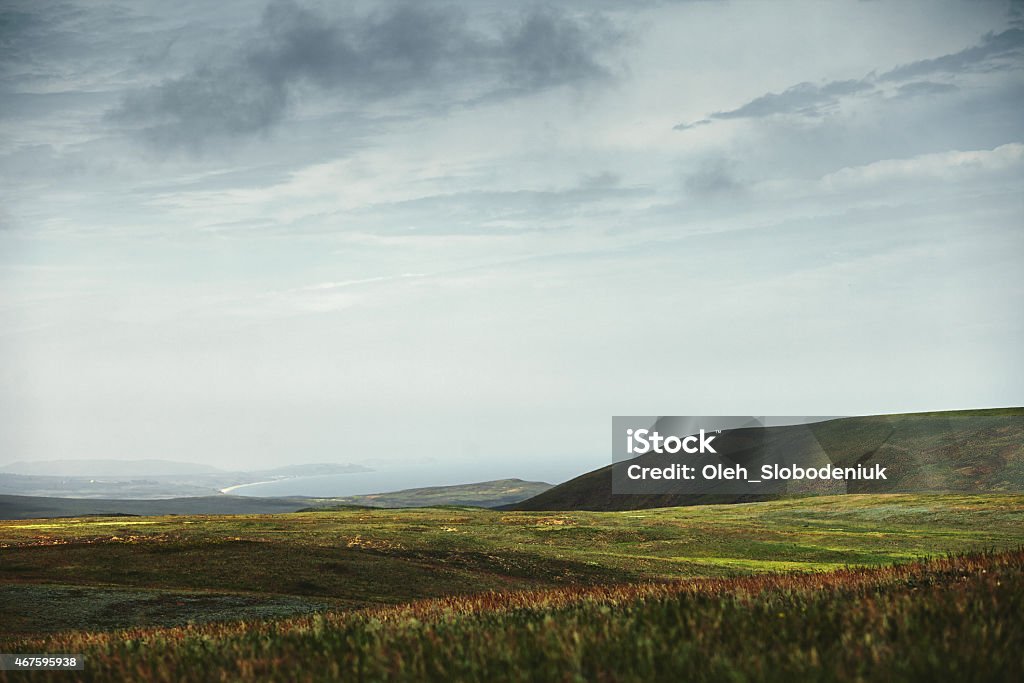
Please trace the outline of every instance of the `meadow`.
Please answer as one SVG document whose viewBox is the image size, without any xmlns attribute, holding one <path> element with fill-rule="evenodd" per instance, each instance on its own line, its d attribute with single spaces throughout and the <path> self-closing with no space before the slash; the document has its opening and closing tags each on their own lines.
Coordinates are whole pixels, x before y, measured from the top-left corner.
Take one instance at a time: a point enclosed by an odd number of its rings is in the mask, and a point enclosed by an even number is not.
<svg viewBox="0 0 1024 683">
<path fill-rule="evenodd" d="M 69 633 L 20 644 L 36 651 L 85 653 L 85 670 L 50 674 L 63 680 L 221 681 L 226 680 L 310 681 L 360 680 L 475 681 L 936 681 L 1019 681 L 1024 674 L 1024 550 L 933 559 L 890 567 L 639 584 L 616 587 L 585 587 L 438 599 L 406 605 L 264 622 L 133 630 L 96 634 Z M 22 676 L 0 672 L 0 682 Z"/>
<path fill-rule="evenodd" d="M 825 680 L 859 680 L 872 671 L 885 671 L 891 680 L 925 680 L 927 674 L 963 666 L 961 680 L 1014 680 L 1008 674 L 1021 671 L 1024 495 L 897 495 L 816 497 L 749 504 L 616 512 L 532 513 L 460 508 L 398 510 L 356 509 L 275 515 L 41 520 L 0 522 L 0 652 L 85 652 L 88 669 L 63 680 L 230 680 L 248 676 L 281 680 L 383 680 L 396 677 L 449 680 L 678 680 L 779 680 L 797 675 Z"/>
</svg>

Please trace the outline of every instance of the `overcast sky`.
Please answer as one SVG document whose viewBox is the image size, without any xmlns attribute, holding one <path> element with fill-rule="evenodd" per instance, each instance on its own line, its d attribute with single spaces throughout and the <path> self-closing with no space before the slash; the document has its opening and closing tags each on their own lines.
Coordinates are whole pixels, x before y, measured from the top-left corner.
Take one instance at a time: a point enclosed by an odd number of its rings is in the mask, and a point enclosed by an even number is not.
<svg viewBox="0 0 1024 683">
<path fill-rule="evenodd" d="M 1005 2 L 559 2 L 556 6 L 482 1 L 393 3 L 2 2 L 0 48 L 0 462 L 70 458 L 167 458 L 236 468 L 323 461 L 489 463 L 498 475 L 555 479 L 608 463 L 611 415 L 837 415 L 1024 405 L 1024 6 Z"/>
</svg>

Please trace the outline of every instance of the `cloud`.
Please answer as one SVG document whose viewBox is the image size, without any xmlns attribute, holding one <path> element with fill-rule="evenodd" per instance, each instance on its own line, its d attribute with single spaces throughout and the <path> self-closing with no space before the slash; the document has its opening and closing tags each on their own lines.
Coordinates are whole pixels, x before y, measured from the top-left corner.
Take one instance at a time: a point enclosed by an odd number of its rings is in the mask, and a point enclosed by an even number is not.
<svg viewBox="0 0 1024 683">
<path fill-rule="evenodd" d="M 798 113 L 811 116 L 820 115 L 824 110 L 834 107 L 841 97 L 872 90 L 874 86 L 862 80 L 831 81 L 822 85 L 805 82 L 791 87 L 781 93 L 768 93 L 753 100 L 734 110 L 714 112 L 709 116 L 713 119 L 758 118 L 777 114 Z"/>
<path fill-rule="evenodd" d="M 620 35 L 596 18 L 575 16 L 539 8 L 482 28 L 460 9 L 408 4 L 362 16 L 348 16 L 340 20 L 325 16 L 287 0 L 276 0 L 268 5 L 254 36 L 221 60 L 195 68 L 191 73 L 128 94 L 107 119 L 128 125 L 159 146 L 199 148 L 213 139 L 263 134 L 285 119 L 299 89 L 335 99 L 338 109 L 358 113 L 374 103 L 398 101 L 427 109 L 440 109 L 486 97 L 504 97 L 600 79 L 610 73 L 599 57 L 619 40 Z"/>
<path fill-rule="evenodd" d="M 601 190 L 618 188 L 622 182 L 622 178 L 620 174 L 609 171 L 604 171 L 594 174 L 585 174 L 580 181 L 580 188 L 588 190 L 596 189 Z"/>
<path fill-rule="evenodd" d="M 608 26 L 594 19 L 585 23 L 573 21 L 548 11 L 535 11 L 501 37 L 493 48 L 499 70 L 505 72 L 513 85 L 530 90 L 556 86 L 565 83 L 590 79 L 607 75 L 605 68 L 596 60 L 594 54 L 605 39 L 617 40 L 620 36 Z"/>
<path fill-rule="evenodd" d="M 733 160 L 724 158 L 707 159 L 696 170 L 685 177 L 684 182 L 685 187 L 691 195 L 706 198 L 726 194 L 734 194 L 743 190 L 745 185 L 737 179 L 735 171 L 736 164 Z"/>
<path fill-rule="evenodd" d="M 887 159 L 856 167 L 848 167 L 822 177 L 822 185 L 830 189 L 844 189 L 879 184 L 889 184 L 905 180 L 924 178 L 944 180 L 959 180 L 969 176 L 987 173 L 1019 173 L 1024 163 L 1024 143 L 1008 143 L 989 150 L 951 151 L 921 155 L 904 159 Z"/>
<path fill-rule="evenodd" d="M 707 118 L 689 123 L 681 123 L 674 126 L 674 130 L 687 130 L 711 123 L 715 120 L 754 118 L 763 118 L 777 115 L 794 114 L 810 117 L 818 117 L 837 106 L 841 97 L 864 93 L 875 89 L 871 83 L 865 80 L 844 80 L 827 82 L 823 84 L 804 82 L 791 87 L 780 93 L 768 93 L 758 97 L 735 109 L 711 113 Z"/>
<path fill-rule="evenodd" d="M 681 131 L 695 128 L 709 124 L 713 121 L 710 119 L 705 118 L 691 123 L 681 123 L 674 126 L 673 129 Z"/>
<path fill-rule="evenodd" d="M 946 83 L 939 83 L 931 81 L 916 81 L 904 84 L 898 87 L 896 96 L 902 98 L 909 98 L 921 96 L 941 95 L 958 91 L 958 87 L 952 84 Z"/>
<path fill-rule="evenodd" d="M 127 95 L 119 108 L 111 113 L 110 120 L 122 123 L 142 123 L 141 132 L 148 141 L 163 146 L 200 146 L 210 138 L 242 135 L 264 131 L 284 117 L 288 94 L 283 84 L 265 81 L 252 72 L 227 68 L 214 69 L 203 67 L 186 77 L 167 81 L 157 87 Z"/>
<path fill-rule="evenodd" d="M 958 74 L 970 71 L 1004 68 L 1021 68 L 1024 64 L 1024 30 L 1015 27 L 999 33 L 987 33 L 979 44 L 963 50 L 936 58 L 918 61 L 895 68 L 878 77 L 880 81 L 892 81 L 905 80 L 938 74 Z"/>
<path fill-rule="evenodd" d="M 1024 29 L 1013 28 L 1002 32 L 985 34 L 978 45 L 933 59 L 923 60 L 900 66 L 876 77 L 872 74 L 862 79 L 832 81 L 821 84 L 805 82 L 793 86 L 780 93 L 766 93 L 735 109 L 715 112 L 703 119 L 693 122 L 676 124 L 674 130 L 686 130 L 708 124 L 715 120 L 764 118 L 779 115 L 795 115 L 810 118 L 816 118 L 837 107 L 843 98 L 879 92 L 884 85 L 902 81 L 911 81 L 898 86 L 895 97 L 903 99 L 920 96 L 946 94 L 958 91 L 957 86 L 932 80 L 912 80 L 928 77 L 953 77 L 970 72 L 1024 67 Z"/>
<path fill-rule="evenodd" d="M 606 217 L 609 213 L 651 196 L 651 188 L 623 185 L 617 176 L 609 173 L 583 178 L 578 184 L 562 188 L 505 190 L 469 190 L 455 193 L 435 194 L 408 199 L 374 204 L 355 210 L 346 211 L 347 215 L 358 216 L 360 225 L 379 234 L 398 234 L 443 235 L 504 234 L 546 232 Z"/>
</svg>

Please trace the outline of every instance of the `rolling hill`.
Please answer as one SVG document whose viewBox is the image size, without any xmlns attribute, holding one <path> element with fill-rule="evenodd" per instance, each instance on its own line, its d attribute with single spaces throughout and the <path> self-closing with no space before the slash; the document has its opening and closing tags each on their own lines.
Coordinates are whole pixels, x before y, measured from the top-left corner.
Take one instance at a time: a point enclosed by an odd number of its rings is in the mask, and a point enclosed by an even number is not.
<svg viewBox="0 0 1024 683">
<path fill-rule="evenodd" d="M 496 507 L 515 503 L 539 494 L 551 488 L 551 483 L 526 481 L 519 479 L 505 479 L 469 484 L 416 488 L 392 492 L 350 496 L 333 499 L 338 507 L 357 506 L 392 508 L 404 508 L 443 505 L 489 507 Z M 328 510 L 332 507 L 318 506 L 309 510 Z"/>
<path fill-rule="evenodd" d="M 527 511 L 558 510 L 608 511 L 709 504 L 753 502 L 797 495 L 855 493 L 905 493 L 944 492 L 1005 493 L 1024 490 L 1024 408 L 997 409 L 885 415 L 836 419 L 808 425 L 727 430 L 717 437 L 720 444 L 737 444 L 730 452 L 738 463 L 755 467 L 765 461 L 766 451 L 783 449 L 798 460 L 813 460 L 826 453 L 831 463 L 843 467 L 862 465 L 887 467 L 887 480 L 786 483 L 782 490 L 765 495 L 719 492 L 693 493 L 679 485 L 678 490 L 659 494 L 613 494 L 613 465 L 587 473 L 506 509 Z M 663 466 L 668 460 L 680 461 L 680 457 L 646 455 L 629 462 Z"/>
</svg>

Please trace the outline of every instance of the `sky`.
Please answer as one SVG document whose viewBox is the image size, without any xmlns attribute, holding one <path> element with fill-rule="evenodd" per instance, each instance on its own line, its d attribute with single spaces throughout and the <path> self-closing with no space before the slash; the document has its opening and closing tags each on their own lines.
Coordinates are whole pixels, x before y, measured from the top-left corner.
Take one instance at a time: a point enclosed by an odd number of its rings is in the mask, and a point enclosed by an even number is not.
<svg viewBox="0 0 1024 683">
<path fill-rule="evenodd" d="M 243 469 L 307 462 L 357 462 L 388 467 L 411 465 L 555 480 L 609 463 L 613 415 L 851 415 L 1024 405 L 1024 4 L 1017 2 L 559 2 L 186 2 L 0 2 L 0 462 L 88 458 L 161 458 Z"/>
</svg>

